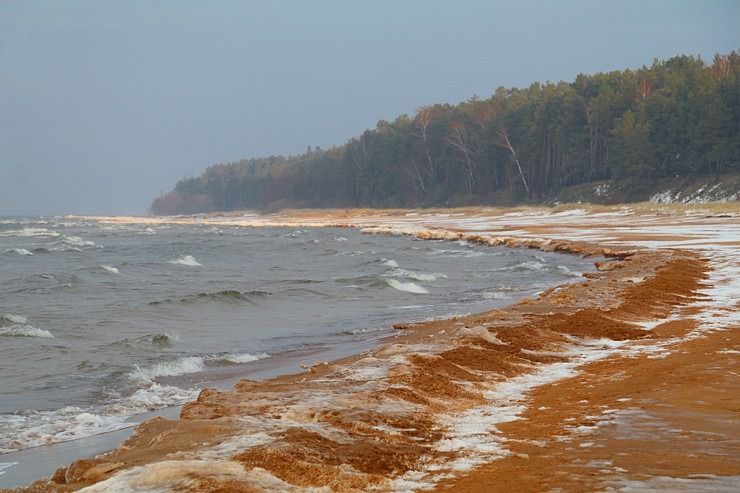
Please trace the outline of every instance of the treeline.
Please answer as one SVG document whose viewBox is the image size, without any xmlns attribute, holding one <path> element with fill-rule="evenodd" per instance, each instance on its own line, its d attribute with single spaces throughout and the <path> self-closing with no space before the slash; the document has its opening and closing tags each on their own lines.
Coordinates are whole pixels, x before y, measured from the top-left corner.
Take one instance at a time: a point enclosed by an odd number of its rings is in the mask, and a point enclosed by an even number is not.
<svg viewBox="0 0 740 493">
<path fill-rule="evenodd" d="M 602 201 L 645 200 L 656 180 L 677 176 L 687 180 L 740 172 L 740 56 L 735 50 L 728 55 L 716 55 L 710 65 L 693 56 L 679 56 L 638 69 L 578 76 L 573 83 L 535 83 L 525 89 L 499 87 L 489 99 L 473 98 L 457 105 L 441 104 L 420 108 L 415 116 L 402 115 L 393 122 L 379 121 L 376 128 L 329 150 L 314 149 L 297 156 L 273 156 L 211 166 L 199 177 L 180 180 L 174 190 L 154 200 L 150 211 L 156 214 L 175 214 L 225 210 L 294 207 L 417 207 L 483 204 L 506 205 L 552 199 L 568 187 L 591 185 L 603 193 Z"/>
</svg>

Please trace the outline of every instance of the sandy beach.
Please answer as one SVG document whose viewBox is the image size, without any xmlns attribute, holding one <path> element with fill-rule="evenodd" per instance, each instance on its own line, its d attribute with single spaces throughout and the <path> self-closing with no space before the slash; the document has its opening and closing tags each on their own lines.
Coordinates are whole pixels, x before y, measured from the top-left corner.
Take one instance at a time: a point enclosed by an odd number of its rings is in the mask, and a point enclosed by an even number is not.
<svg viewBox="0 0 740 493">
<path fill-rule="evenodd" d="M 61 467 L 52 477 L 12 491 L 67 492 L 141 491 L 284 492 L 435 491 L 453 492 L 740 491 L 740 306 L 740 204 L 731 203 L 687 206 L 564 207 L 553 209 L 488 209 L 392 211 L 294 211 L 264 216 L 236 213 L 189 218 L 108 218 L 120 222 L 194 221 L 245 226 L 280 225 L 359 227 L 368 234 L 412 235 L 432 241 L 465 241 L 477 244 L 535 249 L 593 257 L 595 269 L 577 282 L 553 288 L 503 309 L 446 320 L 398 324 L 396 334 L 374 349 L 337 361 L 317 361 L 294 374 L 262 380 L 240 380 L 232 390 L 207 389 L 182 409 L 180 419 L 155 418 L 144 423 L 117 450 Z"/>
</svg>

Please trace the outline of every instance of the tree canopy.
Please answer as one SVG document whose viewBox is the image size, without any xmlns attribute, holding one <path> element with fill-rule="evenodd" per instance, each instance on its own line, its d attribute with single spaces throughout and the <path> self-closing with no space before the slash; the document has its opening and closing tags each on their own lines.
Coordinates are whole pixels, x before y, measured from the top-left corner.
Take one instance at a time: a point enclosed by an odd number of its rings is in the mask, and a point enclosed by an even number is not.
<svg viewBox="0 0 740 493">
<path fill-rule="evenodd" d="M 499 87 L 489 99 L 474 97 L 457 105 L 435 104 L 419 108 L 414 116 L 402 115 L 392 122 L 379 121 L 376 127 L 330 150 L 310 149 L 300 155 L 245 159 L 234 163 L 210 165 L 201 176 L 180 180 L 172 191 L 154 200 L 150 209 L 155 215 L 285 207 L 419 207 L 534 203 L 556 198 L 561 191 L 578 185 L 607 184 L 614 201 L 644 200 L 657 180 L 677 177 L 686 180 L 740 172 L 740 56 L 736 50 L 727 55 L 716 55 L 710 65 L 695 56 L 679 56 L 638 69 L 577 76 L 574 82 L 535 83 L 524 89 Z"/>
</svg>

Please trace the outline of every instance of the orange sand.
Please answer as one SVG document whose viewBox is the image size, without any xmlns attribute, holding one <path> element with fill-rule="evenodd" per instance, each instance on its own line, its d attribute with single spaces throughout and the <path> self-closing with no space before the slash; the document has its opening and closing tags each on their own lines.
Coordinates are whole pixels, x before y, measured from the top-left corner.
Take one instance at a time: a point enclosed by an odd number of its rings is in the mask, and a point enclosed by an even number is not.
<svg viewBox="0 0 740 493">
<path fill-rule="evenodd" d="M 331 364 L 317 364 L 304 372 L 262 382 L 242 381 L 231 391 L 203 390 L 197 401 L 184 406 L 180 420 L 155 419 L 141 425 L 133 437 L 112 453 L 75 463 L 21 491 L 74 491 L 112 477 L 97 490 L 130 472 L 130 483 L 142 488 L 168 487 L 175 491 L 249 492 L 301 491 L 311 487 L 327 487 L 329 491 L 396 491 L 426 482 L 438 491 L 461 492 L 596 491 L 689 485 L 695 490 L 740 487 L 740 391 L 738 383 L 740 336 L 737 318 L 729 317 L 719 331 L 697 331 L 706 321 L 706 288 L 712 268 L 737 268 L 737 240 L 693 232 L 740 224 L 739 216 L 683 215 L 651 212 L 546 216 L 526 210 L 521 217 L 503 214 L 519 211 L 476 210 L 453 214 L 408 216 L 398 212 L 353 211 L 248 219 L 265 223 L 373 225 L 379 233 L 399 227 L 422 238 L 464 239 L 468 241 L 611 257 L 579 283 L 556 288 L 505 309 L 450 320 L 397 325 L 398 335 L 373 351 Z M 582 340 L 623 341 L 622 351 L 585 363 L 562 379 L 530 388 L 516 398 L 517 416 L 498 422 L 471 439 L 489 440 L 482 449 L 455 444 L 472 438 L 453 431 L 491 404 L 500 385 L 550 366 L 574 361 L 588 349 L 565 350 Z M 243 221 L 235 215 L 201 221 Z M 634 324 L 658 320 L 651 331 Z M 737 313 L 738 304 L 724 307 L 727 314 Z M 694 228 L 678 234 L 676 228 L 689 224 Z M 675 243 L 690 240 L 688 248 L 675 248 Z M 721 244 L 725 256 L 712 256 Z M 650 241 L 651 248 L 642 248 L 640 241 Z"/>
</svg>

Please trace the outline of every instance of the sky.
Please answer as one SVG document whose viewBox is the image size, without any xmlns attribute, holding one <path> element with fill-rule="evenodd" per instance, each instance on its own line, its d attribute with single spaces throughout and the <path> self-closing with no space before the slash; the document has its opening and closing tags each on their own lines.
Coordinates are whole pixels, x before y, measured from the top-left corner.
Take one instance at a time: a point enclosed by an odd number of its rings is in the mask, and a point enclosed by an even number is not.
<svg viewBox="0 0 740 493">
<path fill-rule="evenodd" d="M 310 146 L 328 149 L 374 128 L 380 119 L 392 121 L 402 114 L 414 115 L 423 105 L 461 102 L 476 96 L 487 99 L 499 87 L 528 87 L 533 81 L 573 81 L 577 75 L 636 68 L 679 55 L 699 55 L 707 63 L 717 54 L 740 49 L 740 0 L 261 0 L 1 0 L 0 5 L 0 215 L 145 215 L 153 199 L 185 176 L 198 176 L 210 165 L 254 157 L 301 154 Z"/>
</svg>

